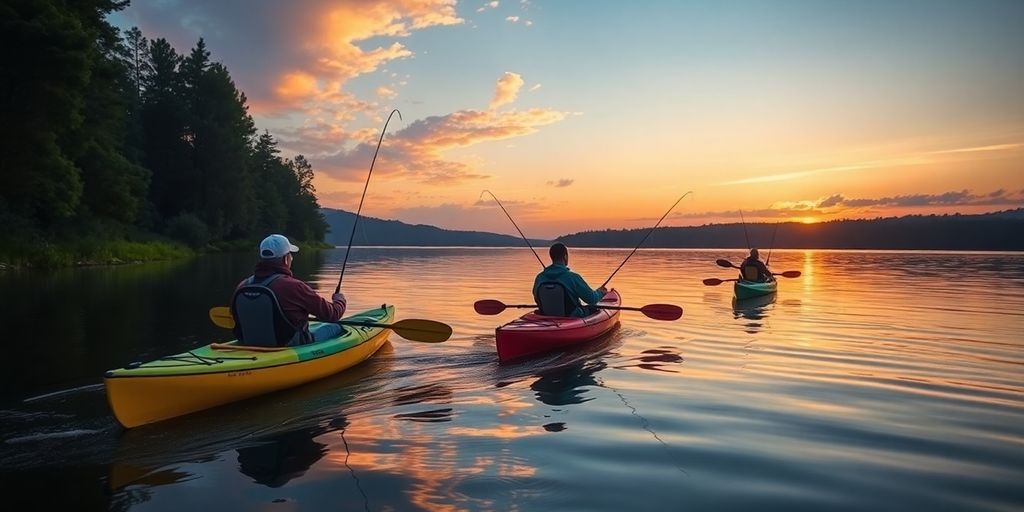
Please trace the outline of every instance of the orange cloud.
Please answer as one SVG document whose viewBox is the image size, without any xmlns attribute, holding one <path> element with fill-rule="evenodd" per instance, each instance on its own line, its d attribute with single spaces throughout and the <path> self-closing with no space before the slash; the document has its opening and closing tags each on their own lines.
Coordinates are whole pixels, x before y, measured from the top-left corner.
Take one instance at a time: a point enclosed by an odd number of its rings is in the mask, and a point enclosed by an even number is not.
<svg viewBox="0 0 1024 512">
<path fill-rule="evenodd" d="M 905 166 L 931 164 L 962 154 L 1003 151 L 1012 151 L 1024 148 L 1024 143 L 1007 143 L 974 147 L 948 149 L 918 153 L 902 156 L 843 165 L 833 166 L 739 179 L 719 183 L 716 185 L 735 185 L 761 183 L 792 180 L 825 173 L 841 172 Z"/>
<path fill-rule="evenodd" d="M 505 72 L 498 81 L 494 97 L 490 103 L 489 108 L 494 109 L 500 106 L 511 102 L 515 100 L 524 83 L 521 75 L 511 72 Z"/>
<path fill-rule="evenodd" d="M 447 151 L 483 143 L 527 135 L 536 132 L 540 127 L 560 121 L 567 115 L 563 112 L 536 108 L 523 111 L 508 112 L 465 110 L 441 116 L 434 116 L 416 121 L 386 139 L 379 158 L 388 163 L 375 169 L 382 175 L 400 175 L 422 182 L 433 184 L 446 184 L 488 177 L 467 163 L 445 160 L 443 154 Z M 359 144 L 353 149 L 313 160 L 316 169 L 338 179 L 363 180 L 376 148 L 376 140 Z"/>
<path fill-rule="evenodd" d="M 311 74 L 300 71 L 286 73 L 278 80 L 278 84 L 275 91 L 280 97 L 288 99 L 301 98 L 316 95 L 319 91 L 316 77 Z"/>
<path fill-rule="evenodd" d="M 867 216 L 883 214 L 904 214 L 923 208 L 931 212 L 943 208 L 974 209 L 980 207 L 1024 207 L 1024 190 L 1014 191 L 1000 189 L 988 193 L 975 194 L 968 190 L 951 191 L 938 194 L 915 193 L 902 195 L 873 198 L 851 198 L 838 193 L 830 196 L 810 200 L 784 201 L 776 202 L 767 208 L 738 210 L 697 212 L 672 214 L 673 218 L 699 219 L 744 218 L 749 219 L 783 219 L 792 220 L 811 216 L 816 217 L 840 218 L 853 216 Z"/>
</svg>

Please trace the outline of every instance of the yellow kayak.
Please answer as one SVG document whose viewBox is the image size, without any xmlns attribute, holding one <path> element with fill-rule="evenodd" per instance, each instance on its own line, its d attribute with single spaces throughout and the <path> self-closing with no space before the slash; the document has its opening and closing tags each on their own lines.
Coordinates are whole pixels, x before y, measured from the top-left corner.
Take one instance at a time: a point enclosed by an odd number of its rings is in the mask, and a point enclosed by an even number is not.
<svg viewBox="0 0 1024 512">
<path fill-rule="evenodd" d="M 306 383 L 343 371 L 371 357 L 388 339 L 389 330 L 378 327 L 346 326 L 339 337 L 315 343 L 294 347 L 244 347 L 233 342 L 212 344 L 192 350 L 143 363 L 133 363 L 124 368 L 107 371 L 104 380 L 109 404 L 119 423 L 126 428 L 133 428 Z M 391 324 L 394 317 L 394 306 L 382 306 L 344 319 L 348 321 Z M 318 323 L 312 321 L 310 327 L 314 328 Z"/>
</svg>

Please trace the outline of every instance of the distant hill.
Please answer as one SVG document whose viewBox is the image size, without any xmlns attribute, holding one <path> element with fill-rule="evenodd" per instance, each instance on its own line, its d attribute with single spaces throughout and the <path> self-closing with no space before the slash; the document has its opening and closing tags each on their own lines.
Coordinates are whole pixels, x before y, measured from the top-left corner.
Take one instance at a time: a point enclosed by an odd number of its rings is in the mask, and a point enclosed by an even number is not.
<svg viewBox="0 0 1024 512">
<path fill-rule="evenodd" d="M 752 246 L 766 248 L 772 245 L 773 234 L 775 248 L 950 250 L 1024 250 L 1024 208 L 978 215 L 922 215 L 864 220 L 840 220 L 814 224 L 792 223 L 771 224 L 763 223 L 746 224 Z M 743 223 L 713 224 L 695 227 L 672 227 L 658 228 L 645 243 L 644 247 L 683 248 L 747 248 L 747 243 Z M 589 231 L 562 236 L 556 239 L 572 247 L 635 247 L 650 228 L 641 229 Z"/>
<path fill-rule="evenodd" d="M 455 246 L 510 247 L 525 246 L 523 239 L 519 237 L 485 232 L 449 230 L 427 225 L 413 225 L 398 221 L 362 216 L 359 221 L 353 244 L 359 246 Z M 347 246 L 355 217 L 353 213 L 338 209 L 322 208 L 321 210 L 329 226 L 325 241 L 330 244 L 341 246 Z M 550 241 L 530 239 L 534 247 L 547 245 Z"/>
</svg>

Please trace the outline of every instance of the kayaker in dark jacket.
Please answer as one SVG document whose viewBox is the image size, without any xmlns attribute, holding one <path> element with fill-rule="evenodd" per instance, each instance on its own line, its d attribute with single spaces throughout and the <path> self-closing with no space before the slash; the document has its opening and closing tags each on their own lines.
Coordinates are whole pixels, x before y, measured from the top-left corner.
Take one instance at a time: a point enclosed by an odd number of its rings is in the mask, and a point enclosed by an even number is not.
<svg viewBox="0 0 1024 512">
<path fill-rule="evenodd" d="M 549 254 L 553 263 L 536 276 L 533 293 L 541 314 L 556 316 L 563 316 L 584 317 L 590 313 L 579 304 L 581 300 L 587 304 L 593 305 L 600 301 L 608 291 L 603 287 L 594 291 L 580 275 L 570 270 L 568 266 L 568 249 L 563 243 L 555 243 L 550 247 Z"/>
<path fill-rule="evenodd" d="M 294 277 L 291 268 L 294 253 L 300 250 L 284 236 L 276 234 L 269 236 L 261 242 L 259 249 L 260 259 L 256 265 L 252 276 L 242 281 L 236 288 L 231 307 L 236 323 L 235 333 L 244 345 L 296 345 L 329 339 L 340 335 L 342 327 L 333 323 L 323 324 L 311 332 L 308 327 L 309 316 L 325 322 L 339 321 L 346 309 L 346 299 L 343 293 L 335 293 L 330 302 L 323 298 L 307 284 Z M 272 305 L 275 297 L 279 308 Z M 265 293 L 267 288 L 272 293 L 273 297 Z"/>
<path fill-rule="evenodd" d="M 759 256 L 758 249 L 754 248 L 750 250 L 750 255 L 740 264 L 741 273 L 740 278 L 750 281 L 765 282 L 771 279 L 772 274 L 764 263 L 759 260 Z M 754 270 L 747 270 L 748 267 L 753 267 Z"/>
</svg>

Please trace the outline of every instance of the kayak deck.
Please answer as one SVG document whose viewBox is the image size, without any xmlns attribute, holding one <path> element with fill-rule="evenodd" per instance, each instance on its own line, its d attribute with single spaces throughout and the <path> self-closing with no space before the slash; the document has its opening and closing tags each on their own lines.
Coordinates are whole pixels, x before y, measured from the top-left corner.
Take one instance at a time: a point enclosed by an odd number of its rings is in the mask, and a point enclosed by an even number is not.
<svg viewBox="0 0 1024 512">
<path fill-rule="evenodd" d="M 268 348 L 258 347 L 247 348 L 234 341 L 222 344 L 215 343 L 184 352 L 106 372 L 104 380 L 109 404 L 120 424 L 130 428 L 171 418 L 309 382 L 347 369 L 369 358 L 387 341 L 389 331 L 380 327 L 344 326 L 341 336 L 320 342 L 293 347 Z M 345 320 L 381 323 L 391 323 L 394 317 L 394 306 L 383 306 L 345 318 Z M 320 322 L 310 322 L 311 328 Z"/>
<path fill-rule="evenodd" d="M 589 341 L 602 336 L 619 323 L 619 310 L 599 309 L 588 317 L 556 317 L 539 315 L 535 311 L 526 314 L 517 319 L 496 328 L 496 346 L 500 363 L 539 354 Z M 621 295 L 614 289 L 609 291 L 598 306 L 621 306 Z"/>
<path fill-rule="evenodd" d="M 777 292 L 777 280 L 771 279 L 770 281 L 762 282 L 739 280 L 735 282 L 734 288 L 734 292 L 736 299 L 740 300 L 763 296 Z"/>
</svg>

